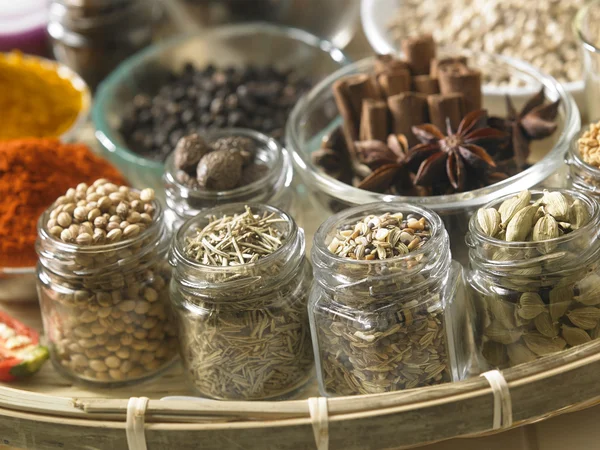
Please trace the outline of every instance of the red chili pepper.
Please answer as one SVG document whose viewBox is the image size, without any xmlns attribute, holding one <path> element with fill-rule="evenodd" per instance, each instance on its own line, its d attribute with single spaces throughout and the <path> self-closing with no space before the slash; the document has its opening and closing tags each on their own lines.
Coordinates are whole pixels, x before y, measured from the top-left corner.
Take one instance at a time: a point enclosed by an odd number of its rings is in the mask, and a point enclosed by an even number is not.
<svg viewBox="0 0 600 450">
<path fill-rule="evenodd" d="M 11 381 L 32 375 L 39 370 L 44 362 L 48 359 L 49 355 L 47 348 L 39 345 L 39 334 L 34 330 L 26 326 L 22 323 L 0 310 L 0 381 Z"/>
</svg>

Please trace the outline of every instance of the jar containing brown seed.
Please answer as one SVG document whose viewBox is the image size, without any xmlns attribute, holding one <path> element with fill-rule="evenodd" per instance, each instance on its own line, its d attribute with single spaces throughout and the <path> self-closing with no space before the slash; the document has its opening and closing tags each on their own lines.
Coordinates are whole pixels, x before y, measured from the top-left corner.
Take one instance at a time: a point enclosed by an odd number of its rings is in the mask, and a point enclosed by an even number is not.
<svg viewBox="0 0 600 450">
<path fill-rule="evenodd" d="M 166 219 L 170 228 L 175 232 L 187 220 L 205 210 L 222 205 L 240 202 L 265 203 L 278 207 L 296 217 L 298 212 L 296 207 L 293 182 L 293 168 L 290 154 L 274 139 L 253 130 L 238 128 L 230 128 L 221 130 L 212 130 L 202 137 L 205 149 L 198 149 L 195 155 L 185 155 L 191 162 L 191 175 L 178 167 L 178 148 L 167 158 L 163 178 L 165 186 L 167 207 Z M 236 140 L 245 142 L 251 163 L 234 167 L 223 164 L 211 167 L 210 177 L 215 179 L 216 186 L 227 184 L 235 187 L 226 189 L 200 186 L 195 176 L 201 170 L 200 163 L 207 152 L 213 153 L 225 150 L 235 150 L 226 142 Z M 220 179 L 228 183 L 219 183 Z"/>
<path fill-rule="evenodd" d="M 600 333 L 600 211 L 597 201 L 587 194 L 573 190 L 556 190 L 552 191 L 525 191 L 498 199 L 484 206 L 470 221 L 467 242 L 470 248 L 470 268 L 467 277 L 475 313 L 475 341 L 480 359 L 480 370 L 512 367 L 596 339 Z"/>
<path fill-rule="evenodd" d="M 467 366 L 467 341 L 460 336 L 466 328 L 466 314 L 461 266 L 451 259 L 448 235 L 439 216 L 428 209 L 401 203 L 375 203 L 350 209 L 331 217 L 320 227 L 315 236 L 312 253 L 315 280 L 308 305 L 320 392 L 326 396 L 382 393 L 438 384 L 462 378 Z"/>
<path fill-rule="evenodd" d="M 569 171 L 569 185 L 573 188 L 600 198 L 600 122 L 583 126 L 581 131 L 572 142 L 565 160 Z"/>
<path fill-rule="evenodd" d="M 307 311 L 308 294 L 312 278 L 310 265 L 305 256 L 305 244 L 303 232 L 288 214 L 274 207 L 256 204 L 246 206 L 242 203 L 223 206 L 208 210 L 189 220 L 181 227 L 173 241 L 170 260 L 174 268 L 171 293 L 180 332 L 180 352 L 189 380 L 201 396 L 225 400 L 254 400 L 289 397 L 303 387 L 310 380 L 314 365 Z"/>
<path fill-rule="evenodd" d="M 154 198 L 152 190 L 137 191 L 126 187 L 119 187 L 103 179 L 90 186 L 81 184 L 60 197 L 41 217 L 38 224 L 38 292 L 45 332 L 49 344 L 52 361 L 59 372 L 70 378 L 95 385 L 108 387 L 132 383 L 157 375 L 175 360 L 177 353 L 176 329 L 170 312 L 169 295 L 170 267 L 167 262 L 168 238 L 160 205 Z"/>
</svg>

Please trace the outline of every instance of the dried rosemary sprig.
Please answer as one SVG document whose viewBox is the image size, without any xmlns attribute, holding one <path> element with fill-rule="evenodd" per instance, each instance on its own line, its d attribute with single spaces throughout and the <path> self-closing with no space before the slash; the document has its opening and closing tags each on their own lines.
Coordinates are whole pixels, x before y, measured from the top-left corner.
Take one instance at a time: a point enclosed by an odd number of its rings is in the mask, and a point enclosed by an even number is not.
<svg viewBox="0 0 600 450">
<path fill-rule="evenodd" d="M 188 237 L 184 251 L 186 256 L 207 265 L 218 266 L 233 266 L 242 264 L 253 263 L 271 254 L 281 247 L 286 238 L 283 232 L 273 225 L 285 222 L 282 217 L 278 217 L 275 212 L 266 212 L 261 216 L 253 213 L 247 205 L 243 214 L 210 218 L 210 223 L 205 227 L 197 232 L 196 236 Z"/>
</svg>

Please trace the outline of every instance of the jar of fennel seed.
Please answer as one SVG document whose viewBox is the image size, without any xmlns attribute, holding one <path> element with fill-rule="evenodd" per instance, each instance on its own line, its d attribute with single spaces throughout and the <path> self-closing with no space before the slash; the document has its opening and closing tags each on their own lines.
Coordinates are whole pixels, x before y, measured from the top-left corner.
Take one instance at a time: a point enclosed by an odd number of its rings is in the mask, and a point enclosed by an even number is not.
<svg viewBox="0 0 600 450">
<path fill-rule="evenodd" d="M 374 203 L 348 210 L 333 216 L 320 227 L 315 236 L 312 252 L 315 279 L 309 303 L 309 313 L 320 392 L 326 396 L 370 394 L 388 392 L 438 384 L 462 378 L 467 368 L 468 348 L 461 335 L 467 328 L 467 317 L 461 266 L 451 259 L 448 235 L 439 216 L 430 210 L 404 203 Z"/>
<path fill-rule="evenodd" d="M 204 397 L 227 400 L 256 400 L 289 397 L 305 385 L 311 377 L 314 365 L 307 311 L 307 300 L 312 277 L 310 265 L 305 256 L 305 242 L 303 232 L 288 214 L 272 206 L 237 203 L 208 210 L 185 222 L 173 239 L 170 260 L 174 268 L 171 294 L 180 332 L 180 352 L 187 375 L 197 392 Z"/>
<path fill-rule="evenodd" d="M 177 356 L 176 330 L 170 309 L 168 288 L 171 270 L 167 260 L 168 238 L 160 205 L 153 197 L 152 190 L 138 191 L 99 180 L 90 186 L 81 184 L 65 193 L 39 218 L 37 248 L 39 257 L 37 286 L 44 327 L 53 363 L 60 373 L 72 379 L 101 387 L 110 387 L 134 383 L 155 376 L 170 366 Z"/>
<path fill-rule="evenodd" d="M 470 220 L 468 238 L 470 264 L 467 279 L 475 313 L 474 338 L 478 351 L 480 370 L 511 367 L 591 341 L 600 335 L 600 213 L 597 201 L 588 194 L 574 190 L 555 190 L 553 191 L 525 191 L 498 199 L 486 205 Z"/>
<path fill-rule="evenodd" d="M 256 131 L 240 128 L 230 128 L 219 130 L 212 130 L 198 138 L 206 149 L 197 149 L 198 155 L 189 157 L 192 161 L 187 171 L 182 169 L 183 164 L 178 161 L 178 149 L 171 153 L 165 162 L 165 171 L 163 175 L 167 205 L 166 218 L 169 228 L 175 233 L 183 222 L 208 209 L 222 205 L 241 202 L 264 203 L 270 204 L 290 213 L 293 217 L 297 217 L 293 182 L 293 168 L 290 154 L 276 140 Z M 230 180 L 235 176 L 241 179 L 231 188 L 200 187 L 196 178 L 202 159 L 199 154 L 208 151 L 213 154 L 220 150 L 237 151 L 235 140 L 243 143 L 242 151 L 248 153 L 250 161 L 240 172 L 239 168 L 216 164 L 211 166 L 208 175 L 214 178 L 214 184 L 220 185 L 219 178 Z M 228 141 L 234 141 L 229 146 Z M 184 143 L 180 141 L 179 146 Z"/>
</svg>

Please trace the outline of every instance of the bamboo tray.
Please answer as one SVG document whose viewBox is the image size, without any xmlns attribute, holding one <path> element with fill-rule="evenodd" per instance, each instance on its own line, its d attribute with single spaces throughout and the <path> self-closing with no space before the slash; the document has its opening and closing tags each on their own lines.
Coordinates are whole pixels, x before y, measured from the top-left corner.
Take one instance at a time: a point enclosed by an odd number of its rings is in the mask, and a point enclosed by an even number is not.
<svg viewBox="0 0 600 450">
<path fill-rule="evenodd" d="M 214 450 L 317 449 L 401 449 L 452 438 L 481 436 L 595 405 L 600 403 L 600 340 L 502 372 L 510 393 L 512 421 L 495 425 L 495 399 L 490 383 L 481 376 L 465 381 L 395 393 L 327 399 L 328 413 L 320 417 L 310 412 L 309 403 L 315 404 L 316 386 L 311 386 L 301 393 L 301 399 L 278 402 L 238 402 L 159 400 L 165 396 L 190 395 L 179 364 L 161 378 L 135 387 L 110 390 L 91 390 L 73 385 L 54 371 L 51 364 L 46 364 L 40 373 L 28 380 L 0 386 L 0 444 L 37 449 L 185 449 L 200 448 Z M 145 445 L 127 444 L 136 434 L 128 429 L 127 411 L 131 396 L 149 398 L 140 434 L 145 438 Z M 37 329 L 42 328 L 38 305 L 0 305 L 4 310 Z M 315 430 L 321 433 L 320 444 L 316 445 Z"/>
</svg>

